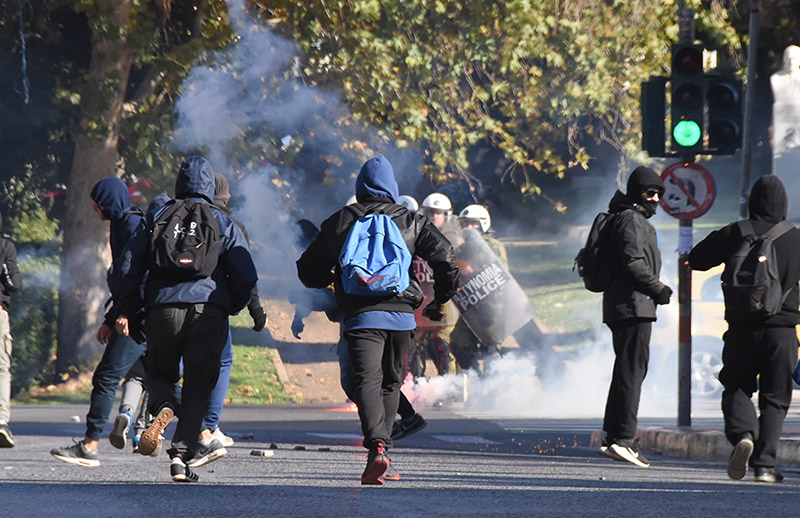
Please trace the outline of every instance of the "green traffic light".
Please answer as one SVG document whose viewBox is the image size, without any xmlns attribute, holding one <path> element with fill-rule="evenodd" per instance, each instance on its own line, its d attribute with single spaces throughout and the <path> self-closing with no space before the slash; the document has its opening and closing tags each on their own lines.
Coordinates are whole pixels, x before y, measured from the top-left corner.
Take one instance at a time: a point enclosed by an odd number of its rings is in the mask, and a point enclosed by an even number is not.
<svg viewBox="0 0 800 518">
<path fill-rule="evenodd" d="M 698 123 L 692 120 L 682 120 L 675 125 L 673 129 L 673 138 L 678 145 L 685 147 L 691 147 L 698 143 L 701 137 L 701 129 Z"/>
</svg>

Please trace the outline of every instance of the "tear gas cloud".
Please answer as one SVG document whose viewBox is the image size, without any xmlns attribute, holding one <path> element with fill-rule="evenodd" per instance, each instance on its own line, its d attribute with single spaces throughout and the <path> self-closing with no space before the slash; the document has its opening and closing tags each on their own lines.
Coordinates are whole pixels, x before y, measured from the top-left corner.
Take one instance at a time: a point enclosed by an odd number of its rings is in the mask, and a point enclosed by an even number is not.
<svg viewBox="0 0 800 518">
<path fill-rule="evenodd" d="M 246 15 L 242 0 L 229 0 L 229 15 L 240 40 L 229 49 L 214 55 L 207 65 L 195 68 L 186 79 L 176 110 L 178 125 L 173 145 L 186 152 L 203 148 L 214 169 L 229 176 L 233 198 L 234 216 L 245 224 L 253 244 L 253 254 L 262 279 L 261 291 L 286 294 L 287 282 L 292 293 L 305 293 L 296 278 L 294 262 L 300 254 L 296 221 L 305 217 L 317 225 L 354 193 L 354 180 L 360 163 L 333 179 L 334 186 L 312 185 L 301 166 L 293 169 L 266 163 L 232 163 L 232 144 L 248 138 L 248 128 L 260 125 L 270 128 L 285 147 L 314 120 L 314 139 L 304 143 L 305 149 L 320 157 L 342 148 L 344 136 L 335 123 L 346 111 L 337 93 L 308 87 L 289 73 L 299 51 L 294 43 L 282 39 Z M 602 416 L 614 359 L 610 333 L 601 323 L 599 296 L 594 307 L 583 310 L 575 319 L 590 319 L 597 324 L 593 337 L 566 358 L 558 375 L 542 376 L 546 359 L 535 353 L 536 344 L 523 343 L 521 348 L 487 363 L 485 376 L 468 375 L 466 408 L 476 411 L 542 417 L 567 416 Z M 659 307 L 659 322 L 654 328 L 651 357 L 650 371 L 643 387 L 640 416 L 652 413 L 675 415 L 677 354 L 661 354 L 660 349 L 677 351 L 677 298 L 668 307 Z M 581 215 L 572 219 L 588 226 L 598 211 L 605 211 L 615 188 L 624 187 L 627 170 L 617 177 L 619 165 L 611 162 L 603 169 L 594 164 L 592 176 L 577 179 L 592 184 L 581 203 L 568 209 Z M 448 375 L 406 384 L 403 389 L 422 406 L 464 398 L 464 377 Z M 530 235 L 531 222 L 520 222 L 517 227 L 496 221 L 494 226 L 500 235 L 554 241 L 564 249 L 564 268 L 568 270 L 586 232 L 565 231 L 565 226 L 540 237 Z M 381 151 L 393 163 L 401 194 L 415 194 L 420 181 L 418 156 L 412 151 L 401 152 L 389 144 Z M 674 243 L 677 239 L 677 223 L 661 248 L 666 264 L 661 277 L 675 289 Z M 574 343 L 560 343 L 558 334 L 549 338 L 558 346 L 574 349 Z M 659 214 L 653 221 L 658 226 L 670 217 Z M 248 141 L 249 146 L 258 147 L 258 140 Z M 291 186 L 280 180 L 291 177 Z"/>
<path fill-rule="evenodd" d="M 303 293 L 294 269 L 294 261 L 299 258 L 297 220 L 305 217 L 318 226 L 322 220 L 340 208 L 355 191 L 354 182 L 360 163 L 354 163 L 352 170 L 338 173 L 329 186 L 312 184 L 302 167 L 289 168 L 263 162 L 252 165 L 252 156 L 239 160 L 232 158 L 234 145 L 244 140 L 258 155 L 259 137 L 249 140 L 252 127 L 269 128 L 285 148 L 313 122 L 313 138 L 303 143 L 305 153 L 321 157 L 343 148 L 343 135 L 335 123 L 346 111 L 337 93 L 309 87 L 292 76 L 291 67 L 299 51 L 295 43 L 278 36 L 246 14 L 242 0 L 230 0 L 229 15 L 239 39 L 231 48 L 213 55 L 207 64 L 194 68 L 184 82 L 181 96 L 176 105 L 177 125 L 173 144 L 177 149 L 191 153 L 202 149 L 215 171 L 225 174 L 231 183 L 233 215 L 245 225 L 251 240 L 256 265 L 262 277 L 278 281 L 284 289 L 289 282 L 292 292 Z M 416 186 L 420 179 L 417 172 L 418 158 L 413 152 L 399 150 L 388 143 L 381 151 L 392 162 L 401 192 Z M 365 139 L 374 138 L 375 130 L 366 127 Z M 292 178 L 289 183 L 280 178 Z"/>
</svg>

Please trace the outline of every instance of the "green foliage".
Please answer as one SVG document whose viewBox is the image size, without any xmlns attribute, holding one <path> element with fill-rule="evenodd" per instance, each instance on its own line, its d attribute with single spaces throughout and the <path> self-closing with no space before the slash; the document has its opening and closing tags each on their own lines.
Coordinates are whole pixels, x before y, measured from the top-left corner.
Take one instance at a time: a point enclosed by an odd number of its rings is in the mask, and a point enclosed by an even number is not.
<svg viewBox="0 0 800 518">
<path fill-rule="evenodd" d="M 506 162 L 505 175 L 519 184 L 522 192 L 537 194 L 532 174 L 546 173 L 562 177 L 571 166 L 590 167 L 589 148 L 598 143 L 610 143 L 627 156 L 639 155 L 638 101 L 641 81 L 667 71 L 670 42 L 677 37 L 677 8 L 673 1 L 628 2 L 599 0 L 568 2 L 486 2 L 479 0 L 342 0 L 331 2 L 294 0 L 264 11 L 286 20 L 286 28 L 307 53 L 303 69 L 313 83 L 342 85 L 348 102 L 360 117 L 389 131 L 400 143 L 425 142 L 423 173 L 439 182 L 455 176 L 474 176 L 469 151 L 478 145 L 500 150 Z M 735 50 L 739 45 L 722 9 L 702 10 L 697 27 Z M 699 7 L 700 1 L 686 1 L 687 6 Z"/>
<path fill-rule="evenodd" d="M 50 219 L 47 215 L 43 207 L 39 206 L 33 208 L 31 212 L 20 213 L 12 222 L 13 231 L 11 233 L 12 238 L 18 245 L 26 243 L 43 243 L 56 240 L 56 234 L 58 230 L 58 223 Z"/>
<path fill-rule="evenodd" d="M 48 379 L 52 372 L 51 360 L 55 350 L 57 321 L 57 293 L 59 274 L 58 250 L 56 245 L 48 244 L 36 251 L 23 249 L 19 255 L 19 264 L 23 279 L 23 289 L 12 297 L 10 308 L 11 329 L 14 340 L 12 362 L 12 392 L 17 393 L 25 390 Z"/>
</svg>

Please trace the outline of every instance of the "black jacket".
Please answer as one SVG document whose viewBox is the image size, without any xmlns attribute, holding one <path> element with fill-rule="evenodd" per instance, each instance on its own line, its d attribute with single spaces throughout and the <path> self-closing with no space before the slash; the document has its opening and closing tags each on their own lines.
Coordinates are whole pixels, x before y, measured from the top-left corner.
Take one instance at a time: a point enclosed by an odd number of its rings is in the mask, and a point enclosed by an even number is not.
<svg viewBox="0 0 800 518">
<path fill-rule="evenodd" d="M 656 230 L 647 220 L 648 210 L 618 190 L 609 204 L 609 210 L 613 217 L 612 245 L 614 250 L 614 260 L 616 271 L 610 286 L 603 294 L 603 321 L 608 324 L 627 319 L 638 318 L 656 321 L 656 305 L 653 299 L 664 287 L 659 278 L 661 266 L 661 258 Z"/>
<path fill-rule="evenodd" d="M 334 283 L 337 304 L 345 320 L 357 314 L 368 311 L 388 311 L 411 312 L 422 302 L 422 293 L 418 283 L 410 271 L 410 287 L 401 294 L 385 298 L 371 298 L 351 296 L 344 293 L 341 283 L 340 266 L 338 262 L 339 255 L 350 229 L 358 218 L 355 211 L 345 206 L 322 223 L 320 232 L 297 262 L 298 276 L 305 286 L 311 288 L 324 288 Z M 433 270 L 435 301 L 441 303 L 447 302 L 455 293 L 458 285 L 458 271 L 452 246 L 427 217 L 410 211 L 382 197 L 363 197 L 358 200 L 367 213 L 383 213 L 390 216 L 401 232 L 411 254 L 426 260 Z"/>
<path fill-rule="evenodd" d="M 755 327 L 795 327 L 800 321 L 798 282 L 800 281 L 800 231 L 795 228 L 778 237 L 773 243 L 777 259 L 779 273 L 784 293 L 789 292 L 780 312 Z M 788 200 L 784 186 L 776 176 L 768 175 L 760 178 L 753 187 L 749 201 L 750 220 L 754 230 L 758 235 L 762 235 L 777 223 L 786 219 Z M 689 264 L 692 269 L 704 271 L 728 261 L 742 240 L 741 226 L 735 222 L 712 232 L 694 247 L 689 255 Z"/>
<path fill-rule="evenodd" d="M 5 309 L 9 308 L 10 300 L 10 295 L 18 291 L 22 288 L 22 278 L 19 271 L 17 261 L 17 252 L 13 243 L 6 238 L 0 237 L 0 260 L 3 260 L 0 264 L 0 285 L 2 285 L 2 290 L 0 290 L 0 304 Z"/>
</svg>

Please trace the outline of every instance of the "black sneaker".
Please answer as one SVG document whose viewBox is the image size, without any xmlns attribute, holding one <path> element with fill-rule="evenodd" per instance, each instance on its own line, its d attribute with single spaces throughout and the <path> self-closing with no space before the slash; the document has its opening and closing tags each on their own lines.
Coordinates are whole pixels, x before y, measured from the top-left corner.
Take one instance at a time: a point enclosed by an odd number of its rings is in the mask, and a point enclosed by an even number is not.
<svg viewBox="0 0 800 518">
<path fill-rule="evenodd" d="M 139 445 L 138 452 L 143 455 L 151 455 L 156 451 L 161 444 L 161 437 L 174 416 L 174 410 L 168 406 L 164 406 L 159 411 L 156 417 L 145 432 L 143 432 Z"/>
<path fill-rule="evenodd" d="M 392 440 L 399 440 L 425 428 L 427 424 L 426 420 L 419 414 L 417 413 L 408 418 L 400 420 L 394 423 L 392 431 Z"/>
<path fill-rule="evenodd" d="M 650 463 L 641 452 L 637 441 L 633 441 L 628 447 L 617 442 L 610 444 L 602 454 L 610 458 L 617 460 L 621 460 L 629 462 L 637 466 L 645 468 L 649 467 Z"/>
<path fill-rule="evenodd" d="M 67 463 L 88 467 L 100 467 L 99 455 L 97 450 L 90 450 L 85 447 L 83 441 L 79 441 L 71 446 L 67 447 L 53 449 L 50 453 L 57 459 Z"/>
<path fill-rule="evenodd" d="M 391 464 L 386 452 L 384 443 L 380 442 L 369 449 L 367 464 L 361 478 L 361 485 L 384 485 L 384 480 L 383 476 Z"/>
<path fill-rule="evenodd" d="M 226 455 L 227 451 L 218 439 L 211 439 L 211 441 L 208 445 L 204 445 L 198 442 L 198 449 L 193 457 L 186 465 L 192 468 L 199 467 L 219 459 Z"/>
<path fill-rule="evenodd" d="M 180 482 L 197 482 L 199 479 L 198 475 L 185 464 L 180 458 L 177 457 L 172 460 L 170 467 L 170 471 L 173 481 Z"/>
<path fill-rule="evenodd" d="M 113 429 L 109 435 L 109 440 L 112 445 L 113 446 L 118 449 L 124 449 L 127 441 L 127 435 L 132 419 L 131 411 L 126 411 L 121 413 L 116 417 Z"/>
<path fill-rule="evenodd" d="M 784 478 L 782 474 L 778 472 L 773 468 L 759 467 L 754 467 L 755 475 L 755 481 L 765 483 L 778 483 L 782 482 Z"/>
<path fill-rule="evenodd" d="M 15 446 L 15 441 L 13 436 L 7 424 L 0 424 L 0 448 L 11 448 Z"/>
<path fill-rule="evenodd" d="M 731 454 L 727 470 L 728 477 L 735 480 L 741 480 L 746 475 L 748 467 L 749 460 L 754 450 L 754 445 L 753 436 L 748 432 L 739 440 Z"/>
</svg>

